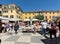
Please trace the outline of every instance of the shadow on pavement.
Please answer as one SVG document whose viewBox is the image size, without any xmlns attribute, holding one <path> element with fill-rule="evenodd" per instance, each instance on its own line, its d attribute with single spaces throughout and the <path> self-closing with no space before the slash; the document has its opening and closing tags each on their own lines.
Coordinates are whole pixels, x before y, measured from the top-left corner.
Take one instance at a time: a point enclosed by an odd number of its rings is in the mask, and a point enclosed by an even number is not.
<svg viewBox="0 0 60 44">
<path fill-rule="evenodd" d="M 21 31 L 24 33 L 34 33 L 34 31 Z"/>
<path fill-rule="evenodd" d="M 42 35 L 42 31 L 38 31 L 36 32 Z"/>
<path fill-rule="evenodd" d="M 49 37 L 45 36 L 43 36 L 47 39 L 41 39 L 41 41 L 45 44 L 60 44 L 60 37 L 50 39 Z M 40 31 L 37 32 L 42 35 L 42 31 L 38 32 Z M 49 33 L 45 33 L 48 35 L 49 35 Z"/>
<path fill-rule="evenodd" d="M 60 37 L 56 38 L 54 38 L 50 39 L 46 37 L 46 39 L 41 39 L 41 41 L 45 44 L 60 44 Z"/>
</svg>

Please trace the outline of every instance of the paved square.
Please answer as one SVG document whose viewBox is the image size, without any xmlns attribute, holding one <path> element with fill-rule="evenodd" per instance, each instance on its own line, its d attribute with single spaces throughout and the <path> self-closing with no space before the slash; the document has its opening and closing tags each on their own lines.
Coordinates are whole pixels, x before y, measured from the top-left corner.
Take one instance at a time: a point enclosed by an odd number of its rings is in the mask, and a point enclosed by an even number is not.
<svg viewBox="0 0 60 44">
<path fill-rule="evenodd" d="M 30 42 L 31 41 L 31 37 L 29 36 L 22 36 L 16 41 L 21 42 Z"/>
<path fill-rule="evenodd" d="M 23 42 L 17 42 L 14 44 L 29 44 L 31 43 Z"/>
<path fill-rule="evenodd" d="M 29 32 L 23 33 L 25 32 L 18 31 L 18 34 L 17 35 L 13 32 L 11 35 L 6 33 L 0 33 L 0 39 L 2 40 L 2 44 L 60 44 L 60 38 L 49 40 L 49 35 L 45 35 L 47 36 L 45 37 L 39 33 L 33 34 L 35 33 L 29 33 L 31 32 L 27 33 Z"/>
<path fill-rule="evenodd" d="M 22 36 L 31 36 L 31 33 L 23 33 Z"/>
<path fill-rule="evenodd" d="M 8 38 L 4 41 L 17 41 L 19 38 L 19 36 L 12 36 Z"/>
<path fill-rule="evenodd" d="M 41 43 L 43 42 L 39 39 L 41 39 L 40 36 L 32 36 L 31 38 L 31 42 L 34 43 Z"/>
</svg>

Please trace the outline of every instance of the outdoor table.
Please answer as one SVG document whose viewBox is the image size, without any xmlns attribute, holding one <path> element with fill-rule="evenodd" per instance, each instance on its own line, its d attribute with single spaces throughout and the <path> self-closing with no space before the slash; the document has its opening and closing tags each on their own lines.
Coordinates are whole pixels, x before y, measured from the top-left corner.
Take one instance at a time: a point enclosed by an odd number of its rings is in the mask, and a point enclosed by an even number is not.
<svg viewBox="0 0 60 44">
<path fill-rule="evenodd" d="M 29 27 L 25 27 L 26 31 L 28 31 L 32 29 L 32 27 L 28 26 Z"/>
</svg>

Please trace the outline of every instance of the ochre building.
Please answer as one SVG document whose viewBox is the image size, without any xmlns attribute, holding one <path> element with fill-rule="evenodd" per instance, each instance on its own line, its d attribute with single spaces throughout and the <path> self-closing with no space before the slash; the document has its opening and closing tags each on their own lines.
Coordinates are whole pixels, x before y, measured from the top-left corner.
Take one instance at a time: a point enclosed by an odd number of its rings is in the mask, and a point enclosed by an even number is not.
<svg viewBox="0 0 60 44">
<path fill-rule="evenodd" d="M 36 16 L 40 14 L 44 15 L 44 20 L 51 21 L 54 17 L 59 16 L 60 16 L 60 11 L 56 10 L 58 11 L 41 11 L 29 12 L 23 12 L 22 16 L 22 20 L 27 19 L 33 19 L 35 15 Z"/>
<path fill-rule="evenodd" d="M 40 14 L 43 14 L 44 15 L 44 19 L 48 21 L 51 21 L 53 17 L 58 16 L 60 16 L 60 11 L 59 10 L 53 11 L 46 11 L 48 10 L 42 11 L 38 11 L 28 12 L 24 12 L 20 7 L 15 4 L 10 4 L 6 5 L 0 4 L 0 16 L 1 16 L 9 18 L 20 19 L 23 21 L 26 19 L 32 19 L 36 16 Z"/>
</svg>

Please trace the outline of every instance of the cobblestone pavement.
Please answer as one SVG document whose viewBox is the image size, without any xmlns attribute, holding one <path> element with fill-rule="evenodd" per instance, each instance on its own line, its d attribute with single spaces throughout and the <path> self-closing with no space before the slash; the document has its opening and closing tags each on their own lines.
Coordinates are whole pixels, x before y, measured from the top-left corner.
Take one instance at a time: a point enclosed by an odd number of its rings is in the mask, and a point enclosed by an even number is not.
<svg viewBox="0 0 60 44">
<path fill-rule="evenodd" d="M 13 32 L 11 35 L 7 33 L 0 33 L 0 38 L 2 41 L 2 43 L 0 44 L 60 44 L 59 40 L 60 42 L 60 38 L 58 38 L 50 40 L 48 35 L 45 36 L 47 37 L 45 37 L 39 33 L 33 34 L 35 33 L 28 32 L 30 33 L 26 32 L 23 32 L 19 31 L 17 35 Z"/>
</svg>

